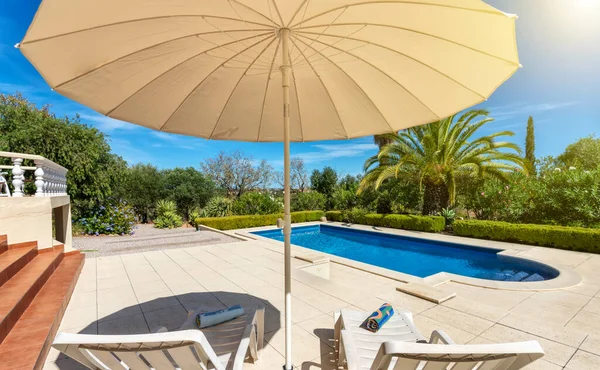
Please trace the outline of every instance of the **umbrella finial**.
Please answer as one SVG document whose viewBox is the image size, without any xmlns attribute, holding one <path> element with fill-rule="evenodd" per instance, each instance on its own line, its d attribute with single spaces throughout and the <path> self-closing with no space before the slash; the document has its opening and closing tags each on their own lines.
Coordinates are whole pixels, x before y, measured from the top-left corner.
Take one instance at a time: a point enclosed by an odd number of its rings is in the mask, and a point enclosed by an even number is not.
<svg viewBox="0 0 600 370">
<path fill-rule="evenodd" d="M 19 49 L 21 45 L 21 43 L 17 43 L 14 45 L 14 49 L 15 48 Z"/>
</svg>

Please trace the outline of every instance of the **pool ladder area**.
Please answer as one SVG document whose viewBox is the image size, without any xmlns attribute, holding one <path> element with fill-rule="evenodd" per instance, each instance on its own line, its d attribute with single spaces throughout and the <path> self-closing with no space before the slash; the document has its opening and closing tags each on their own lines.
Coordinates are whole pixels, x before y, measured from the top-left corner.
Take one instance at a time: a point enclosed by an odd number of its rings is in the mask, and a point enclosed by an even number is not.
<svg viewBox="0 0 600 370">
<path fill-rule="evenodd" d="M 524 282 L 530 282 L 541 281 L 546 280 L 542 276 L 536 273 L 529 273 L 524 271 L 520 271 L 516 272 L 511 270 L 505 270 L 500 273 L 496 275 L 495 280 L 505 281 Z"/>
</svg>

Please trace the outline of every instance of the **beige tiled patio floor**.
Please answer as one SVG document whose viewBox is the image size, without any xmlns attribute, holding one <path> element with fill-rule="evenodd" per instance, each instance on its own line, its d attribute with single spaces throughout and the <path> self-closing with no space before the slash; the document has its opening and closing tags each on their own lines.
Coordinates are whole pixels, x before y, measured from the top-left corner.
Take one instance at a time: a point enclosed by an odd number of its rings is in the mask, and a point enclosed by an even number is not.
<svg viewBox="0 0 600 370">
<path fill-rule="evenodd" d="M 491 290 L 449 282 L 440 288 L 455 291 L 458 295 L 440 306 L 396 291 L 399 282 L 333 263 L 330 280 L 321 279 L 302 271 L 294 270 L 293 283 L 293 355 L 295 367 L 303 370 L 332 369 L 332 312 L 348 306 L 371 312 L 383 302 L 389 302 L 396 308 L 405 308 L 414 312 L 416 324 L 426 337 L 434 329 L 443 329 L 458 343 L 482 343 L 516 341 L 535 339 L 539 340 L 547 355 L 528 369 L 600 369 L 600 256 L 541 248 L 534 248 L 526 253 L 539 259 L 568 265 L 583 275 L 584 282 L 575 288 L 546 292 L 523 292 Z M 101 334 L 121 334 L 148 333 L 161 326 L 175 331 L 186 320 L 187 311 L 202 305 L 216 308 L 239 303 L 249 305 L 266 305 L 266 338 L 268 342 L 257 365 L 247 364 L 248 369 L 280 369 L 283 363 L 284 336 L 283 327 L 283 255 L 262 240 L 87 259 L 87 260 L 59 331 Z M 52 350 L 47 360 L 45 369 L 80 369 L 76 363 Z M 306 263 L 294 259 L 295 266 Z"/>
</svg>

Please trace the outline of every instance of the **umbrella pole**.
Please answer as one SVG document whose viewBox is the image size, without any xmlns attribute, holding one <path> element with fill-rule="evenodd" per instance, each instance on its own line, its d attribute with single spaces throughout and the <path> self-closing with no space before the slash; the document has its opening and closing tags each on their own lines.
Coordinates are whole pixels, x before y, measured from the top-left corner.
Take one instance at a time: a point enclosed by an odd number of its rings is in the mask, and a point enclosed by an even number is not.
<svg viewBox="0 0 600 370">
<path fill-rule="evenodd" d="M 284 370 L 292 370 L 292 332 L 291 309 L 291 228 L 290 203 L 290 150 L 289 95 L 289 90 L 290 86 L 289 81 L 290 62 L 289 53 L 289 29 L 281 29 L 282 45 L 282 63 L 281 70 L 282 74 L 284 131 L 284 225 L 284 253 L 285 275 L 285 363 Z"/>
</svg>

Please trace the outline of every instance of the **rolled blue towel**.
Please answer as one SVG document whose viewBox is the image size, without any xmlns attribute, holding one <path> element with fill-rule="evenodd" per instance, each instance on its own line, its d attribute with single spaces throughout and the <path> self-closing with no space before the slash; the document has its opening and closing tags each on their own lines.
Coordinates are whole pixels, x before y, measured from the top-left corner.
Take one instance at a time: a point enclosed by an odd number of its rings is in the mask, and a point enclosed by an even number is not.
<svg viewBox="0 0 600 370">
<path fill-rule="evenodd" d="M 385 302 L 378 310 L 374 312 L 365 320 L 361 326 L 370 331 L 375 333 L 394 315 L 394 311 L 391 305 Z"/>
<path fill-rule="evenodd" d="M 197 325 L 200 329 L 219 324 L 228 321 L 232 320 L 244 314 L 244 310 L 241 305 L 236 305 L 226 309 L 198 314 L 196 317 L 196 321 Z"/>
</svg>

